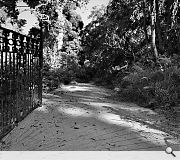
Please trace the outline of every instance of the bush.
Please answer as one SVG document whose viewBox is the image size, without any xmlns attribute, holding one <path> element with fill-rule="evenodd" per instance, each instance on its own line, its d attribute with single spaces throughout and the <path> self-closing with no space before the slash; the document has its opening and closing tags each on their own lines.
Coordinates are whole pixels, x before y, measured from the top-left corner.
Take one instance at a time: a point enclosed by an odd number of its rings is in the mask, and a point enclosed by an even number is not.
<svg viewBox="0 0 180 160">
<path fill-rule="evenodd" d="M 91 81 L 91 76 L 88 72 L 84 67 L 79 67 L 79 68 L 76 72 L 75 78 L 76 76 L 75 80 L 78 82 L 83 82 L 81 83 L 89 82 L 90 79 Z"/>
<path fill-rule="evenodd" d="M 128 100 L 153 109 L 160 108 L 164 110 L 173 110 L 173 108 L 179 104 L 180 100 L 180 69 L 175 66 L 170 66 L 172 67 L 167 68 L 163 71 L 159 70 L 149 71 L 150 70 L 135 71 L 124 77 L 121 82 L 119 86 L 120 86 L 120 90 L 119 94 L 124 100 Z"/>
<path fill-rule="evenodd" d="M 43 84 L 49 88 L 49 90 L 54 90 L 52 89 L 58 88 L 58 86 L 62 83 L 66 85 L 70 84 L 71 81 L 84 82 L 88 82 L 91 78 L 92 71 L 90 69 L 86 69 L 83 67 L 76 65 L 71 66 L 62 68 L 64 67 L 62 67 L 57 69 L 52 69 L 48 64 L 44 64 L 43 75 Z"/>
</svg>

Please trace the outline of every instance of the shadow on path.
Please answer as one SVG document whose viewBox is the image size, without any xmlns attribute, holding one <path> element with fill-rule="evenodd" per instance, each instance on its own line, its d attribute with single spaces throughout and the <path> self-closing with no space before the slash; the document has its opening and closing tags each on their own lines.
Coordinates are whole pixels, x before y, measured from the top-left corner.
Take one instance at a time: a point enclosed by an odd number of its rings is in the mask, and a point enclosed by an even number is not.
<svg viewBox="0 0 180 160">
<path fill-rule="evenodd" d="M 43 94 L 43 106 L 37 109 L 30 115 L 16 128 L 13 131 L 6 139 L 6 144 L 10 144 L 5 150 L 48 150 L 53 151 L 57 150 L 74 151 L 97 151 L 114 150 L 118 151 L 123 150 L 145 150 L 149 150 L 153 151 L 160 150 L 164 151 L 167 146 L 163 138 L 169 137 L 173 138 L 168 142 L 174 150 L 180 150 L 178 141 L 166 133 L 156 129 L 154 129 L 142 123 L 127 118 L 127 113 L 137 112 L 142 111 L 156 116 L 157 115 L 150 110 L 141 108 L 136 105 L 116 102 L 106 98 L 111 92 L 111 91 L 89 84 L 80 84 L 74 85 L 63 86 L 50 94 Z"/>
</svg>

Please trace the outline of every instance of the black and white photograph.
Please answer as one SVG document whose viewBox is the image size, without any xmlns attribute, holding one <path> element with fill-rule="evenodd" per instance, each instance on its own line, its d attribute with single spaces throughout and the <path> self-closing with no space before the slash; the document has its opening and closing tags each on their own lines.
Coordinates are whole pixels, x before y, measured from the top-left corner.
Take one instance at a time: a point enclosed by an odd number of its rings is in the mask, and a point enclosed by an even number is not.
<svg viewBox="0 0 180 160">
<path fill-rule="evenodd" d="M 0 0 L 0 151 L 0 159 L 2 153 L 11 154 L 3 151 L 77 151 L 88 151 L 87 155 L 82 153 L 79 160 L 85 159 L 89 152 L 93 155 L 94 151 L 106 151 L 101 153 L 121 153 L 128 156 L 133 152 L 136 159 L 141 153 L 151 160 L 147 151 L 160 153 L 160 158 L 166 157 L 170 159 L 178 158 L 180 147 L 180 22 L 180 0 L 174 0 Z M 109 158 L 103 158 L 103 160 L 115 159 L 109 155 Z M 30 152 L 31 157 L 37 152 Z M 127 159 L 121 157 L 120 155 L 117 159 Z"/>
</svg>

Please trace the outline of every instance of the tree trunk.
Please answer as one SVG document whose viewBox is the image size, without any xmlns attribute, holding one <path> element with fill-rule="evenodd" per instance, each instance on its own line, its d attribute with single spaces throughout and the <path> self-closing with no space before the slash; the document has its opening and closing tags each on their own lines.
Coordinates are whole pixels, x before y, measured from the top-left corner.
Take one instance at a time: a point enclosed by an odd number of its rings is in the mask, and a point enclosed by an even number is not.
<svg viewBox="0 0 180 160">
<path fill-rule="evenodd" d="M 63 28 L 62 28 L 60 33 L 58 35 L 56 39 L 57 39 L 57 50 L 60 50 L 62 46 L 63 40 L 63 32 L 64 32 Z M 56 10 L 58 14 L 58 19 L 59 23 L 61 23 L 63 27 L 65 21 L 62 13 L 62 8 L 58 7 L 57 6 L 57 10 Z"/>
<path fill-rule="evenodd" d="M 63 25 L 64 27 L 65 19 L 62 13 L 64 7 L 68 0 L 63 0 L 63 2 L 59 1 L 61 0 L 56 0 L 56 11 L 58 15 L 58 20 L 61 25 L 62 23 L 62 27 Z M 57 45 L 58 43 L 57 48 L 58 46 L 57 50 L 60 50 L 62 46 L 63 42 L 64 29 L 62 28 L 58 35 L 56 39 L 57 39 Z"/>
<path fill-rule="evenodd" d="M 145 6 L 146 8 L 145 4 L 146 6 L 146 0 L 144 0 L 143 3 L 143 8 L 144 22 L 143 27 L 145 36 L 145 40 L 146 46 L 148 43 L 148 37 L 146 25 L 146 13 Z"/>
<path fill-rule="evenodd" d="M 156 1 L 158 0 L 153 0 L 151 3 L 151 29 L 152 43 L 152 47 L 154 54 L 154 55 L 157 61 L 158 57 L 158 53 L 156 45 Z"/>
<path fill-rule="evenodd" d="M 158 0 L 156 0 L 155 4 L 156 2 L 156 27 L 155 25 L 156 29 L 158 38 L 158 43 L 159 45 L 158 44 L 159 50 L 159 51 L 163 52 L 164 48 L 164 46 L 162 38 L 161 29 L 159 15 L 159 7 Z"/>
<path fill-rule="evenodd" d="M 178 5 L 179 1 L 178 3 L 179 0 L 175 0 L 173 6 L 174 4 L 172 14 L 172 19 L 171 28 L 173 28 L 176 22 L 176 16 L 178 9 Z"/>
<path fill-rule="evenodd" d="M 166 18 L 165 16 L 167 26 L 168 26 L 167 30 L 170 30 L 171 28 L 172 14 L 172 9 L 173 11 L 172 7 L 174 0 L 166 0 L 164 1 L 165 9 L 165 10 L 167 14 Z"/>
</svg>

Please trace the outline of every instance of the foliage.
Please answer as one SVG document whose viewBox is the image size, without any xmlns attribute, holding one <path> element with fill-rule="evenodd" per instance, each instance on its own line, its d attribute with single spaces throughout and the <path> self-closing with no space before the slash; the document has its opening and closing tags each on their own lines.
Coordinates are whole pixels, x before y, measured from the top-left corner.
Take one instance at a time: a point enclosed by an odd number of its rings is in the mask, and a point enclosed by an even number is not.
<svg viewBox="0 0 180 160">
<path fill-rule="evenodd" d="M 7 7 L 3 6 L 1 7 L 0 8 L 0 25 L 6 27 L 7 27 L 14 30 L 15 31 L 20 32 L 22 31 L 22 27 L 26 24 L 26 20 L 24 19 L 18 19 L 20 20 L 13 18 L 11 18 Z"/>
<path fill-rule="evenodd" d="M 90 17 L 93 21 L 84 27 L 81 17 L 74 10 L 88 1 L 78 0 L 44 1 L 46 0 L 23 0 L 32 8 L 36 8 L 37 15 L 42 13 L 50 16 L 50 22 L 44 22 L 44 80 L 51 86 L 57 86 L 62 82 L 68 84 L 71 80 L 86 81 L 93 79 L 100 83 L 109 84 L 121 88 L 119 92 L 122 98 L 135 101 L 147 106 L 154 108 L 162 106 L 165 110 L 167 107 L 178 106 L 179 102 L 179 78 L 180 74 L 179 67 L 179 55 L 180 49 L 179 45 L 180 39 L 180 17 L 179 4 L 178 0 L 165 0 L 161 1 L 155 0 L 111 0 L 107 6 L 94 7 Z M 9 0 L 0 2 L 1 12 L 1 23 L 4 23 L 8 16 L 15 18 L 18 14 L 16 11 L 13 17 L 11 11 L 15 11 L 16 1 L 13 2 L 11 8 L 6 5 L 12 2 Z M 36 36 L 40 31 L 36 28 L 32 28 L 30 34 Z M 57 46 L 61 37 L 63 37 L 62 47 L 60 50 Z M 19 28 L 26 22 L 20 21 Z M 62 18 L 60 14 L 62 12 Z"/>
<path fill-rule="evenodd" d="M 17 19 L 17 17 L 18 13 L 19 15 L 18 10 L 15 9 L 16 3 L 18 0 L 12 0 L 14 1 L 10 0 L 1 0 L 0 3 L 0 8 L 6 8 L 7 10 L 7 12 L 6 12 L 8 16 L 14 18 L 12 19 Z"/>
<path fill-rule="evenodd" d="M 56 70 L 51 68 L 47 63 L 44 64 L 43 75 L 43 84 L 49 88 L 49 90 L 53 90 L 54 88 L 58 88 L 62 83 L 66 85 L 73 81 L 82 82 L 87 82 L 89 79 L 89 75 L 84 68 L 81 67 L 76 65 L 76 63 L 73 67 L 63 68 L 61 67 L 56 69 Z"/>
<path fill-rule="evenodd" d="M 111 0 L 105 10 L 105 12 L 100 9 L 95 8 L 91 16 L 96 16 L 93 21 L 86 26 L 81 33 L 83 51 L 79 55 L 82 65 L 84 61 L 89 60 L 90 64 L 90 68 L 95 70 L 94 74 L 97 81 L 105 83 L 112 84 L 116 89 L 116 87 L 120 88 L 119 95 L 125 100 L 131 100 L 145 106 L 155 108 L 161 107 L 164 109 L 170 108 L 172 109 L 179 104 L 179 64 L 179 54 L 180 49 L 179 45 L 179 18 L 180 20 L 179 2 L 176 0 L 169 1 L 169 0 L 160 1 L 156 0 L 134 0 L 130 1 L 124 0 Z"/>
<path fill-rule="evenodd" d="M 80 7 L 88 2 L 88 0 L 64 0 L 56 1 L 34 0 L 22 0 L 29 6 L 33 13 L 35 13 L 40 21 L 40 15 L 44 14 L 49 16 L 49 21 L 47 22 L 42 21 L 43 25 L 44 55 L 44 67 L 43 72 L 44 78 L 44 82 L 48 83 L 49 86 L 57 87 L 60 82 L 68 83 L 77 77 L 83 77 L 84 71 L 78 64 L 79 59 L 78 59 L 77 55 L 82 49 L 80 45 L 79 36 L 80 31 L 83 27 L 83 23 L 81 17 L 75 11 L 76 7 Z M 14 23 L 16 22 L 19 28 L 25 24 L 25 20 L 17 21 L 17 17 L 19 13 L 16 7 L 17 0 L 13 1 L 7 0 L 0 2 L 0 6 L 2 14 L 0 15 L 1 23 L 5 23 L 6 19 L 8 18 Z M 36 37 L 39 36 L 40 31 L 39 26 L 35 26 L 29 31 L 29 35 Z M 60 50 L 57 49 L 59 35 L 63 35 L 63 44 Z"/>
<path fill-rule="evenodd" d="M 91 14 L 87 17 L 90 19 L 91 17 L 93 21 L 97 20 L 102 17 L 105 11 L 106 7 L 103 5 L 99 6 L 96 6 L 92 7 L 92 9 Z"/>
<path fill-rule="evenodd" d="M 47 75 L 45 74 L 44 80 L 50 82 L 53 78 L 58 79 L 58 83 L 67 81 L 68 82 L 75 77 L 76 73 L 74 72 L 79 71 L 78 66 L 78 59 L 77 55 L 81 48 L 79 38 L 79 33 L 83 26 L 83 23 L 80 17 L 74 10 L 79 6 L 88 1 L 77 0 L 73 1 L 67 1 L 61 0 L 63 1 L 47 1 L 49 2 L 42 1 L 36 1 L 31 4 L 30 5 L 31 1 L 27 1 L 28 5 L 31 7 L 37 6 L 36 7 L 37 12 L 45 14 L 50 17 L 50 22 L 43 22 L 44 44 L 44 64 L 49 65 L 50 67 L 49 71 L 45 71 L 49 74 Z M 31 35 L 38 36 L 39 32 L 39 28 L 32 28 L 29 33 Z M 57 47 L 61 37 L 63 37 L 63 41 L 62 48 Z M 63 14 L 61 16 L 60 13 L 61 9 Z M 42 5 L 38 2 L 40 2 L 45 5 Z"/>
<path fill-rule="evenodd" d="M 117 1 L 113 0 L 109 4 L 104 14 L 96 20 L 89 24 L 84 30 L 82 34 L 82 43 L 85 48 L 85 56 L 88 57 L 91 62 L 96 63 L 95 65 L 103 65 L 102 63 L 107 64 L 102 67 L 107 70 L 118 65 L 123 66 L 124 60 L 128 61 L 131 66 L 131 61 L 137 61 L 142 58 L 156 62 L 154 49 L 152 44 L 155 43 L 159 55 L 171 56 L 173 52 L 174 54 L 179 50 L 177 45 L 178 39 L 179 30 L 177 27 L 178 23 L 178 15 L 179 13 L 178 8 L 176 8 L 176 1 L 169 3 L 167 1 L 163 1 L 152 0 L 157 3 L 156 6 L 156 17 L 157 21 L 155 33 L 156 33 L 156 40 L 152 42 L 151 39 L 153 39 L 152 30 L 153 26 L 151 24 L 154 17 L 151 17 L 154 6 L 152 5 L 151 1 L 139 0 L 128 1 L 122 0 Z M 175 17 L 174 21 L 170 19 L 167 21 L 168 17 Z M 169 7 L 173 8 L 172 9 L 170 12 Z M 170 27 L 173 23 L 174 27 Z M 176 13 L 173 9 L 177 10 Z M 148 53 L 146 52 L 148 49 Z"/>
<path fill-rule="evenodd" d="M 176 65 L 172 65 L 164 70 L 165 71 L 157 70 L 150 71 L 146 69 L 141 72 L 136 70 L 135 72 L 129 74 L 123 78 L 121 84 L 119 84 L 120 90 L 119 95 L 129 101 L 130 100 L 138 103 L 141 105 L 146 106 L 152 109 L 156 109 L 160 108 L 164 110 L 169 110 L 173 111 L 174 107 L 178 106 L 179 103 L 180 93 L 179 87 L 180 83 L 180 69 Z"/>
</svg>

